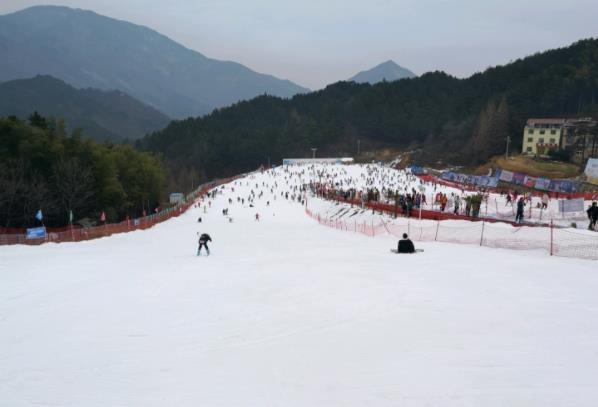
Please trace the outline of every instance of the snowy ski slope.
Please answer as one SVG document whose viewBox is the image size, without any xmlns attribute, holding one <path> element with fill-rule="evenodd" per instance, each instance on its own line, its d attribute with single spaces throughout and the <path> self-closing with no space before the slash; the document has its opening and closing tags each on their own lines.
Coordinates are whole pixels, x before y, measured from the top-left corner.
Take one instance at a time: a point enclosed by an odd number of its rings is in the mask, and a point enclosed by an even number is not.
<svg viewBox="0 0 598 407">
<path fill-rule="evenodd" d="M 388 253 L 397 241 L 387 236 L 368 237 L 327 228 L 307 217 L 301 204 L 281 197 L 309 177 L 305 172 L 302 179 L 278 169 L 227 185 L 216 198 L 151 229 L 80 243 L 0 247 L 0 406 L 404 406 L 598 406 L 598 269 L 595 261 L 550 257 L 543 252 L 521 252 L 464 245 L 421 243 L 424 254 L 399 256 Z M 210 233 L 212 256 L 195 257 L 197 232 Z M 351 176 L 337 171 L 337 176 L 357 177 L 361 170 L 348 166 Z M 251 208 L 247 202 L 253 188 L 256 197 Z M 221 211 L 228 207 L 231 221 Z"/>
</svg>

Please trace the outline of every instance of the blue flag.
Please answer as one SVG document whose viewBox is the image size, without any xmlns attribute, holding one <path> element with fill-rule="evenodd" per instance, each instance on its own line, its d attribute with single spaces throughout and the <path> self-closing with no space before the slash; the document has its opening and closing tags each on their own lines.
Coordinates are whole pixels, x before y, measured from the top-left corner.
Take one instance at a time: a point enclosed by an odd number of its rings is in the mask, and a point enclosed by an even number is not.
<svg viewBox="0 0 598 407">
<path fill-rule="evenodd" d="M 43 218 L 42 210 L 40 210 L 42 209 L 38 210 L 35 216 L 36 219 L 41 222 Z"/>
</svg>

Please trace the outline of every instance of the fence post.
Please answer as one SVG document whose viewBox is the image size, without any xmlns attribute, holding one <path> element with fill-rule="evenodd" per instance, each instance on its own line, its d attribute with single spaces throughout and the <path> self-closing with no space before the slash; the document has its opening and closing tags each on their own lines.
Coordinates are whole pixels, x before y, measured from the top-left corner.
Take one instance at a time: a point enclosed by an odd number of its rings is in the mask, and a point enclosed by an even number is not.
<svg viewBox="0 0 598 407">
<path fill-rule="evenodd" d="M 438 234 L 440 222 L 438 219 L 437 224 L 436 232 L 435 237 L 435 239 L 433 240 L 437 241 Z"/>
<path fill-rule="evenodd" d="M 550 229 L 550 254 L 552 257 L 554 252 L 553 247 L 553 231 L 554 227 L 553 226 L 553 221 L 551 218 Z"/>
<path fill-rule="evenodd" d="M 484 245 L 483 244 L 483 240 L 485 224 L 484 219 L 482 222 L 482 228 L 480 242 L 480 246 Z"/>
</svg>

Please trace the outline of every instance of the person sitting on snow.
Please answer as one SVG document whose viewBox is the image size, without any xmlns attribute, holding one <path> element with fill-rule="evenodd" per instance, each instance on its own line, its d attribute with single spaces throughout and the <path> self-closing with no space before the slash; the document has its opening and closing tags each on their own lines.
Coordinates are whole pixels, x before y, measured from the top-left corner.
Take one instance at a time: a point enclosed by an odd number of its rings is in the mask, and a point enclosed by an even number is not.
<svg viewBox="0 0 598 407">
<path fill-rule="evenodd" d="M 407 234 L 405 233 L 402 235 L 404 239 L 399 240 L 398 245 L 397 252 L 400 253 L 415 253 L 415 248 L 413 242 L 409 239 Z"/>
</svg>

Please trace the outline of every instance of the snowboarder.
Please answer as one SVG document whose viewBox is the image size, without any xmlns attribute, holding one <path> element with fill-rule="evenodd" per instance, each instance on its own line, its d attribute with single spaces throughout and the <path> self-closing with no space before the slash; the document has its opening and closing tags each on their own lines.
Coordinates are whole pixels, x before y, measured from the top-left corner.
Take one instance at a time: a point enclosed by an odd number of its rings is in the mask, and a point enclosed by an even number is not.
<svg viewBox="0 0 598 407">
<path fill-rule="evenodd" d="M 590 221 L 588 228 L 590 230 L 595 230 L 598 219 L 598 202 L 594 201 L 587 211 L 589 221 Z"/>
<path fill-rule="evenodd" d="M 259 213 L 256 213 L 255 216 L 255 221 L 259 221 L 260 218 Z"/>
<path fill-rule="evenodd" d="M 397 253 L 415 253 L 415 248 L 413 242 L 409 239 L 407 234 L 405 233 L 401 236 L 403 237 L 398 243 Z"/>
<path fill-rule="evenodd" d="M 211 242 L 212 240 L 208 233 L 204 233 L 200 235 L 199 242 L 198 240 L 199 246 L 197 252 L 197 256 L 199 256 L 201 252 L 202 247 L 205 247 L 208 256 L 210 255 L 210 251 L 207 242 Z"/>
</svg>

